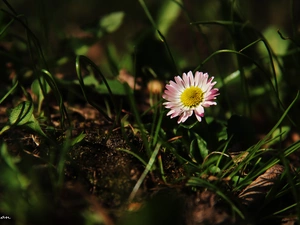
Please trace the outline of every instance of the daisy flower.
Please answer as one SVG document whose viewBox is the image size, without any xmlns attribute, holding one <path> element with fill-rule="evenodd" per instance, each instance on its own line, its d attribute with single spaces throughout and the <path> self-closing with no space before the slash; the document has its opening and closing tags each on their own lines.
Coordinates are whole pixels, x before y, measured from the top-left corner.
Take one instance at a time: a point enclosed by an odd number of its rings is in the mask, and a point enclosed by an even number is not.
<svg viewBox="0 0 300 225">
<path fill-rule="evenodd" d="M 212 82 L 215 77 L 209 77 L 207 73 L 203 73 L 197 71 L 194 76 L 190 70 L 187 74 L 184 72 L 182 78 L 179 76 L 174 77 L 175 81 L 170 81 L 170 83 L 165 86 L 165 90 L 162 97 L 167 101 L 162 104 L 171 111 L 166 114 L 172 118 L 179 116 L 178 123 L 182 123 L 186 121 L 194 112 L 196 117 L 200 123 L 203 116 L 204 118 L 204 108 L 213 105 L 217 104 L 214 100 L 219 93 L 217 88 L 213 88 L 217 81 Z"/>
</svg>

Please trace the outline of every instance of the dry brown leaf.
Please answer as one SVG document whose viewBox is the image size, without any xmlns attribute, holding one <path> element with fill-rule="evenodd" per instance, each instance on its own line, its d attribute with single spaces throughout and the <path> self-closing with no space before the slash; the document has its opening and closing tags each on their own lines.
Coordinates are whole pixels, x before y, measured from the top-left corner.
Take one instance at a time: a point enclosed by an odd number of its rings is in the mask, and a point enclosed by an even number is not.
<svg viewBox="0 0 300 225">
<path fill-rule="evenodd" d="M 283 172 L 285 168 L 281 165 L 277 164 L 270 168 L 264 173 L 258 177 L 240 193 L 238 197 L 241 199 L 243 204 L 247 205 L 251 205 L 256 203 L 260 201 L 267 193 L 272 187 L 275 183 L 276 181 Z"/>
</svg>

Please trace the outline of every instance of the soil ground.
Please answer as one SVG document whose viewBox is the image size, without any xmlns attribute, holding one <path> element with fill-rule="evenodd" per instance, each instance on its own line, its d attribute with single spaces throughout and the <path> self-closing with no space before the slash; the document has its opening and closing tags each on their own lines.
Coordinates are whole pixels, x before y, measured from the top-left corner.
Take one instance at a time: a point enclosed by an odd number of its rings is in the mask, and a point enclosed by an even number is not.
<svg viewBox="0 0 300 225">
<path fill-rule="evenodd" d="M 183 166 L 179 164 L 174 156 L 168 152 L 161 151 L 158 156 L 162 159 L 166 180 L 164 181 L 160 175 L 153 171 L 148 174 L 132 201 L 128 202 L 130 194 L 145 168 L 142 162 L 132 155 L 121 149 L 135 149 L 136 154 L 143 155 L 145 150 L 141 138 L 129 127 L 125 128 L 126 136 L 122 132 L 120 127 L 114 127 L 103 119 L 98 111 L 88 105 L 80 106 L 70 107 L 69 115 L 72 121 L 73 130 L 71 134 L 75 136 L 83 132 L 86 135 L 84 139 L 69 150 L 65 159 L 64 184 L 58 193 L 52 189 L 51 180 L 56 178 L 51 177 L 55 172 L 55 166 L 51 169 L 44 159 L 48 157 L 48 153 L 52 150 L 47 148 L 47 144 L 41 143 L 27 130 L 19 128 L 14 128 L 3 134 L 3 140 L 7 143 L 10 153 L 21 158 L 19 165 L 25 173 L 31 174 L 38 184 L 49 204 L 50 211 L 44 216 L 56 224 L 66 224 L 66 221 L 76 221 L 76 225 L 82 223 L 81 212 L 89 209 L 96 213 L 104 220 L 104 224 L 184 224 L 188 225 L 205 224 L 251 224 L 251 221 L 245 222 L 231 212 L 229 206 L 215 193 L 206 189 L 192 190 L 185 185 L 185 180 L 177 181 L 185 176 Z M 282 166 L 278 165 L 258 178 L 241 193 L 229 193 L 246 216 L 254 220 L 260 214 L 256 210 L 261 198 L 272 186 L 277 177 L 282 173 Z M 272 224 L 295 224 L 295 218 L 282 218 L 272 222 Z M 58 142 L 62 141 L 66 134 L 57 127 L 56 131 L 50 135 L 55 135 Z M 1 107 L 1 125 L 5 122 L 5 110 Z M 57 118 L 54 112 L 52 119 L 54 125 Z M 284 199 L 279 205 L 286 204 L 290 200 Z M 147 218 L 147 222 L 141 221 L 141 218 Z M 213 177 L 206 178 L 213 181 Z M 294 159 L 299 158 L 295 154 Z"/>
</svg>

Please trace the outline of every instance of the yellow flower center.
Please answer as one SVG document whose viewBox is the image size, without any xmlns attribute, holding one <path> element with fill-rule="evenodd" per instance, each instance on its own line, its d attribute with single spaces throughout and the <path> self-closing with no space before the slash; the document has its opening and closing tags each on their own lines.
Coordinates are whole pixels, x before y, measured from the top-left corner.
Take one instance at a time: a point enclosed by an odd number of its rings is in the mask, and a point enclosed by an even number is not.
<svg viewBox="0 0 300 225">
<path fill-rule="evenodd" d="M 180 97 L 180 99 L 184 106 L 190 107 L 190 108 L 198 106 L 203 100 L 203 94 L 204 94 L 202 90 L 198 87 L 192 86 L 193 87 L 186 88 L 182 93 Z"/>
</svg>

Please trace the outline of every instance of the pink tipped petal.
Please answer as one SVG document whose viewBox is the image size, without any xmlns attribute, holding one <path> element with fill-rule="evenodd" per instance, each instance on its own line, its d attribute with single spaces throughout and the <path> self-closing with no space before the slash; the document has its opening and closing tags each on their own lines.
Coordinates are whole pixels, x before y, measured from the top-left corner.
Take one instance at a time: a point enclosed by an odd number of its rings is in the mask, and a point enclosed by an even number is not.
<svg viewBox="0 0 300 225">
<path fill-rule="evenodd" d="M 177 122 L 179 123 L 177 124 L 181 123 L 184 123 L 188 118 L 189 117 L 193 114 L 193 111 L 186 111 L 184 112 L 183 112 L 181 116 L 179 118 Z"/>
<path fill-rule="evenodd" d="M 198 107 L 198 108 L 194 110 L 195 114 L 196 117 L 199 122 L 203 121 L 202 120 L 202 117 L 204 117 L 204 108 L 201 106 Z"/>
<path fill-rule="evenodd" d="M 165 90 L 165 95 L 172 97 L 172 96 L 176 95 L 177 91 L 176 90 L 172 90 L 168 89 L 170 90 Z"/>
<path fill-rule="evenodd" d="M 211 90 L 211 94 L 218 94 L 219 95 L 218 91 L 220 91 L 216 88 L 215 88 Z"/>
<path fill-rule="evenodd" d="M 184 87 L 182 78 L 178 76 L 177 76 L 173 79 L 175 79 L 176 85 L 173 86 L 177 86 L 175 87 L 182 90 L 186 87 Z"/>
<path fill-rule="evenodd" d="M 183 122 L 188 118 L 185 118 L 185 114 L 184 113 L 182 114 L 181 115 L 178 120 L 177 122 L 179 125 L 182 121 Z"/>
<path fill-rule="evenodd" d="M 171 109 L 167 114 L 167 116 L 170 116 L 171 114 L 171 118 L 173 118 L 179 116 L 181 113 L 181 111 L 176 109 Z"/>
<path fill-rule="evenodd" d="M 178 85 L 174 86 L 176 85 L 170 85 L 166 86 L 166 89 L 171 92 L 176 93 L 177 93 L 178 89 L 178 87 L 175 87 Z"/>
<path fill-rule="evenodd" d="M 189 86 L 194 86 L 194 77 L 192 71 L 189 71 L 187 75 L 189 80 Z"/>
<path fill-rule="evenodd" d="M 215 102 L 209 101 L 207 101 L 201 105 L 204 107 L 210 107 L 212 105 L 217 105 L 217 103 Z"/>
<path fill-rule="evenodd" d="M 187 76 L 184 72 L 183 77 L 183 84 L 185 88 L 189 87 L 190 85 L 190 81 L 188 75 Z"/>
<path fill-rule="evenodd" d="M 175 80 L 175 84 L 181 86 L 183 82 L 183 80 L 180 76 L 176 76 L 174 78 Z"/>
<path fill-rule="evenodd" d="M 208 74 L 206 73 L 204 74 L 202 73 L 201 79 L 199 83 L 199 86 L 197 86 L 201 88 L 205 87 L 206 83 L 207 85 Z"/>
<path fill-rule="evenodd" d="M 213 75 L 212 77 L 208 79 L 207 83 L 212 83 L 210 82 L 214 79 Z"/>
<path fill-rule="evenodd" d="M 194 81 L 194 85 L 197 86 L 199 85 L 200 79 L 200 72 L 197 71 L 195 75 Z"/>
<path fill-rule="evenodd" d="M 202 105 L 198 106 L 194 111 L 195 111 L 195 115 L 196 114 L 203 117 L 204 115 L 204 107 L 203 109 Z"/>
<path fill-rule="evenodd" d="M 200 115 L 196 114 L 195 115 L 196 117 L 199 122 L 203 121 L 202 120 L 202 117 Z"/>
</svg>

